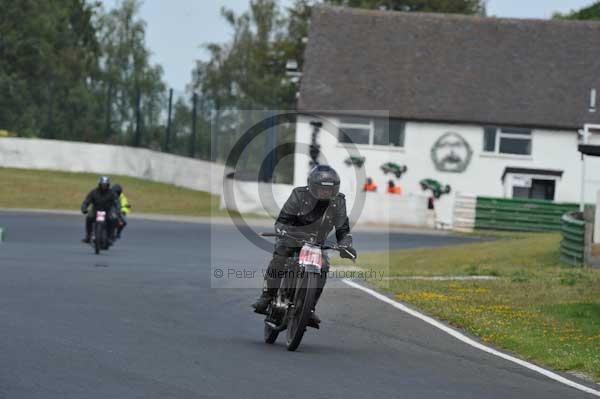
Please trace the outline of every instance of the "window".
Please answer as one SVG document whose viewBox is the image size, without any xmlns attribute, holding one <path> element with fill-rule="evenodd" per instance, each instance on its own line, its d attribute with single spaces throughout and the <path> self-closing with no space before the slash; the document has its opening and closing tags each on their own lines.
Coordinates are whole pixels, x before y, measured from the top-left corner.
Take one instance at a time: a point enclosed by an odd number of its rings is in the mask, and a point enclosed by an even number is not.
<svg viewBox="0 0 600 399">
<path fill-rule="evenodd" d="M 532 155 L 532 137 L 531 130 L 518 128 L 507 128 L 485 127 L 484 130 L 484 139 L 483 152 L 520 155 Z"/>
<path fill-rule="evenodd" d="M 370 144 L 372 128 L 372 124 L 371 120 L 367 118 L 346 117 L 341 119 L 340 118 L 339 133 L 339 142 L 343 143 L 366 144 Z"/>
<path fill-rule="evenodd" d="M 357 117 L 345 117 L 340 119 L 339 128 L 339 143 L 350 143 L 367 145 L 400 147 L 404 147 L 405 129 L 405 124 L 402 120 L 395 119 L 379 118 L 373 119 Z"/>
<path fill-rule="evenodd" d="M 522 198 L 531 199 L 548 200 L 553 201 L 555 197 L 556 180 L 535 179 L 531 179 L 530 187 L 520 186 L 513 186 L 513 198 Z"/>
<path fill-rule="evenodd" d="M 404 140 L 405 124 L 403 121 L 396 119 L 376 119 L 374 125 L 374 133 L 373 144 L 387 146 L 404 147 Z"/>
</svg>

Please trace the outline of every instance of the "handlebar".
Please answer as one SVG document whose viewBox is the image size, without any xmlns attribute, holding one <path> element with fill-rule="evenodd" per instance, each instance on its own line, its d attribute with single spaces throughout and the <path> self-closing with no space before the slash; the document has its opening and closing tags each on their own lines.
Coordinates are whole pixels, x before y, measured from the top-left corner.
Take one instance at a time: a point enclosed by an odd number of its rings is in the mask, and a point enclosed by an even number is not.
<svg viewBox="0 0 600 399">
<path fill-rule="evenodd" d="M 265 237 L 288 238 L 304 244 L 309 244 L 323 246 L 316 243 L 316 234 L 297 232 L 289 233 L 291 232 L 267 232 L 265 233 L 259 233 L 260 236 Z"/>
<path fill-rule="evenodd" d="M 286 232 L 282 233 L 270 232 L 263 232 L 258 234 L 263 237 L 291 238 L 299 243 L 303 244 L 318 245 L 321 249 L 326 250 L 335 250 L 340 252 L 344 251 L 349 254 L 355 259 L 354 255 L 347 251 L 346 247 L 340 246 L 337 244 L 330 242 L 326 242 L 323 244 L 317 244 L 314 239 L 317 237 L 313 234 L 305 233 L 292 233 Z M 295 237 L 296 234 L 303 236 L 305 238 L 301 238 L 298 236 Z M 307 240 L 306 237 L 312 238 L 312 240 Z"/>
<path fill-rule="evenodd" d="M 280 237 L 280 235 L 276 233 L 269 233 L 263 232 L 258 234 L 261 236 L 264 237 Z"/>
</svg>

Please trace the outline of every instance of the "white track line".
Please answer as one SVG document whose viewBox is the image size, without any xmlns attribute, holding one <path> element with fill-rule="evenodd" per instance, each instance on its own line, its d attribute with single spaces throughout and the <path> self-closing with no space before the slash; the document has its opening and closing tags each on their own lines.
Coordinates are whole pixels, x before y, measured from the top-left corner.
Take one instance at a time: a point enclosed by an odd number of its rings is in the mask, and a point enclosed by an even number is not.
<svg viewBox="0 0 600 399">
<path fill-rule="evenodd" d="M 589 387 L 570 380 L 560 375 L 523 360 L 514 357 L 484 345 L 447 326 L 440 322 L 432 318 L 414 310 L 388 297 L 348 279 L 342 279 L 344 283 L 352 287 L 360 290 L 384 302 L 441 330 L 468 345 L 493 355 L 504 359 L 536 372 L 558 382 L 587 393 L 600 397 L 600 391 L 593 389 Z"/>
</svg>

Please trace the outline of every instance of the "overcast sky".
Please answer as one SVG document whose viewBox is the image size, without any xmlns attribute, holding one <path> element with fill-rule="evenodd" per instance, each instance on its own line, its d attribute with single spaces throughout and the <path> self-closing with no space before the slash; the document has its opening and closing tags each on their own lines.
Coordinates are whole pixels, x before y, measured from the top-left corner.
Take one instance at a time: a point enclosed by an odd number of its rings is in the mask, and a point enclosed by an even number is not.
<svg viewBox="0 0 600 399">
<path fill-rule="evenodd" d="M 239 12 L 246 11 L 249 0 L 145 0 L 142 7 L 141 17 L 147 21 L 147 43 L 153 54 L 153 61 L 159 63 L 164 67 L 166 82 L 177 90 L 183 90 L 190 79 L 191 70 L 196 59 L 205 59 L 207 54 L 202 48 L 202 43 L 227 41 L 232 32 L 220 16 L 220 7 L 225 6 Z M 595 0 L 488 0 L 488 14 L 500 17 L 533 18 L 550 18 L 555 11 L 564 12 L 592 4 Z M 106 8 L 113 8 L 120 0 L 102 0 Z M 281 0 L 281 4 L 290 4 L 292 0 Z"/>
</svg>

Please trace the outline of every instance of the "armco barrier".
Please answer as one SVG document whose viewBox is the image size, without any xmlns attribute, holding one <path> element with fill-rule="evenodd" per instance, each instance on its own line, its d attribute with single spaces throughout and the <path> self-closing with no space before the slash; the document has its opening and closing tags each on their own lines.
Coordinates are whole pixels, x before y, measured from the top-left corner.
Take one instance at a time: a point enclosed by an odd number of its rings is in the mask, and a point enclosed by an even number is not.
<svg viewBox="0 0 600 399">
<path fill-rule="evenodd" d="M 561 220 L 561 230 L 563 237 L 560 247 L 560 252 L 561 260 L 573 266 L 581 266 L 584 264 L 585 242 L 585 223 L 580 212 L 571 212 L 564 214 Z"/>
<path fill-rule="evenodd" d="M 476 207 L 475 229 L 482 229 L 504 230 L 515 231 L 561 231 L 561 218 L 566 212 L 575 212 L 578 208 L 578 204 L 563 203 L 554 203 L 549 201 L 521 199 L 506 199 L 483 197 L 478 197 Z"/>
<path fill-rule="evenodd" d="M 475 227 L 477 196 L 460 193 L 457 193 L 454 200 L 453 221 L 453 230 L 460 232 L 472 232 Z"/>
</svg>

